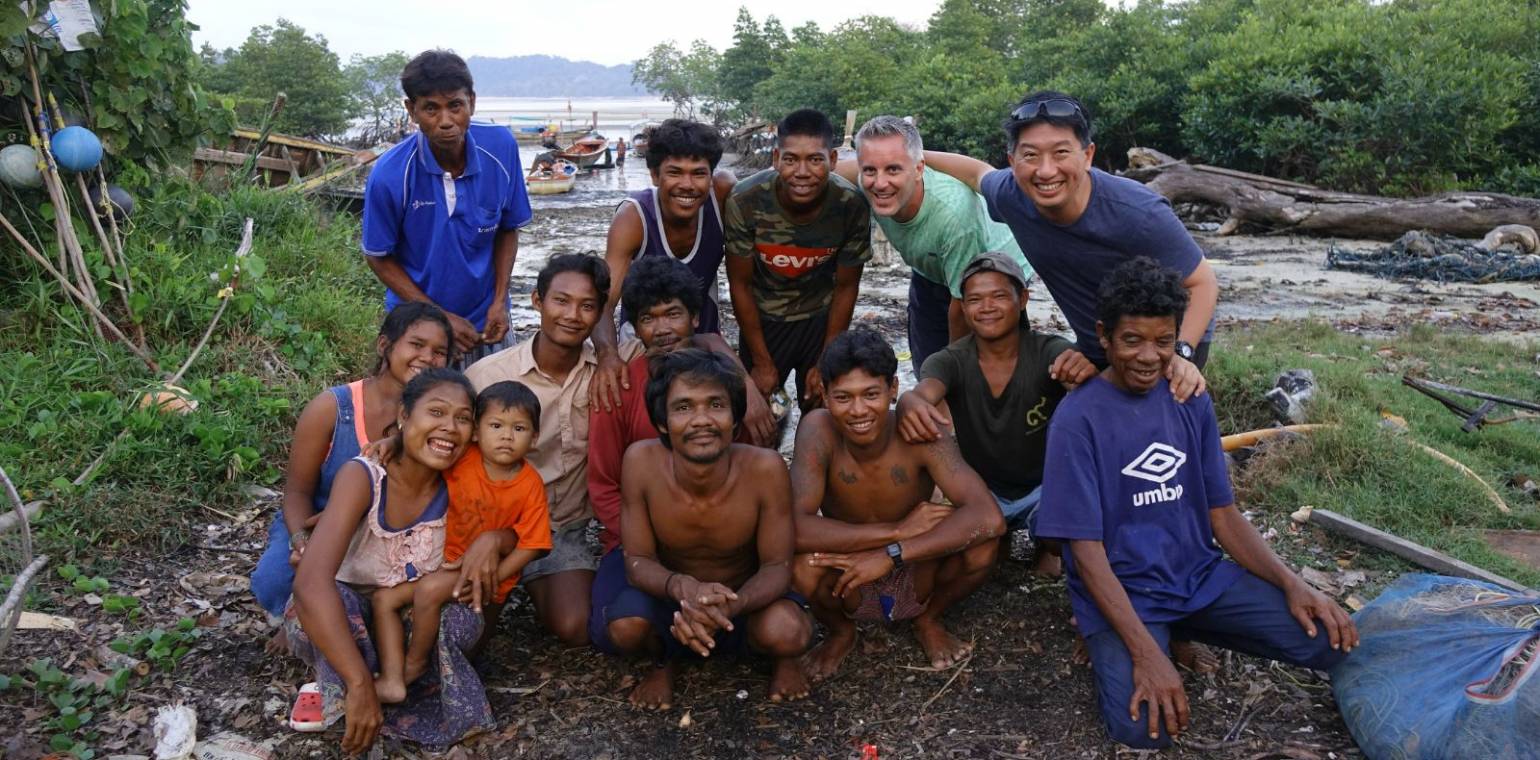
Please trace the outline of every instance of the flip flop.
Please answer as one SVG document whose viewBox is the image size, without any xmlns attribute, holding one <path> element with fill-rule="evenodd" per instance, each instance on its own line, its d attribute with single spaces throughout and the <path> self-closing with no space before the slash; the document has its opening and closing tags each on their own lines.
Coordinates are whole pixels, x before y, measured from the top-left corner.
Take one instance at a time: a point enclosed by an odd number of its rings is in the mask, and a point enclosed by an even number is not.
<svg viewBox="0 0 1540 760">
<path fill-rule="evenodd" d="M 322 698 L 318 684 L 313 681 L 301 687 L 290 713 L 289 724 L 292 730 L 305 733 L 320 732 L 325 730 Z"/>
</svg>

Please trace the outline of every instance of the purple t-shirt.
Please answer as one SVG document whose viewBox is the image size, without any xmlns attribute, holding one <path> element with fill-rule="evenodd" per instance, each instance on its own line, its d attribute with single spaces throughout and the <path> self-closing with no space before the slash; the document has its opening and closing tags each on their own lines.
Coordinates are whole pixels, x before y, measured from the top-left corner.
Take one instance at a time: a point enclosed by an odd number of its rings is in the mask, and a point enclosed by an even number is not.
<svg viewBox="0 0 1540 760">
<path fill-rule="evenodd" d="M 1037 533 L 1044 538 L 1102 541 L 1112 570 L 1123 585 L 1139 618 L 1150 624 L 1176 621 L 1210 604 L 1243 573 L 1240 567 L 1224 559 L 1214 543 L 1209 510 L 1234 503 L 1211 397 L 1205 394 L 1178 404 L 1163 378 L 1146 394 L 1130 394 L 1098 376 L 1064 398 L 1050 421 L 1041 506 L 1037 518 Z M 1109 628 L 1074 567 L 1070 550 L 1063 552 L 1072 605 L 1082 635 L 1089 636 Z"/>
<path fill-rule="evenodd" d="M 1203 253 L 1164 198 L 1141 183 L 1094 169 L 1089 170 L 1092 188 L 1088 206 L 1079 219 L 1068 225 L 1059 225 L 1045 219 L 1006 168 L 986 174 L 980 186 L 991 218 L 1008 225 L 1034 271 L 1042 280 L 1076 335 L 1079 350 L 1099 366 L 1105 366 L 1105 354 L 1096 336 L 1098 289 L 1103 278 L 1121 263 L 1138 256 L 1147 256 L 1187 277 L 1203 260 Z M 1212 339 L 1212 319 L 1202 340 Z"/>
</svg>

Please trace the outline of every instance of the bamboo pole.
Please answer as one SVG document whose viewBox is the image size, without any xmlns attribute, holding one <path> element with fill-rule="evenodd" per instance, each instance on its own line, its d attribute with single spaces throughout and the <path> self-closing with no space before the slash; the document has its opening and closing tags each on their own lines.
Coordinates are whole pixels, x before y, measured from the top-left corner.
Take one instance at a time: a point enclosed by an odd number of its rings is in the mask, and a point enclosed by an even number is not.
<svg viewBox="0 0 1540 760">
<path fill-rule="evenodd" d="M 61 272 L 45 257 L 36 250 L 16 229 L 4 215 L 0 212 L 0 227 L 13 237 L 26 253 L 55 278 L 64 289 L 79 302 L 105 327 L 133 353 L 144 362 L 152 372 L 159 373 L 160 369 L 154 360 L 146 351 L 128 339 L 116 325 L 69 280 L 68 276 Z"/>
<path fill-rule="evenodd" d="M 165 383 L 171 385 L 178 383 L 204 348 L 233 296 L 233 290 L 239 279 L 239 263 L 226 286 L 232 292 L 228 295 L 222 294 L 220 305 L 200 339 L 179 369 Z M 248 254 L 252 245 L 253 219 L 248 217 L 244 223 L 242 239 L 234 255 L 238 261 Z"/>
<path fill-rule="evenodd" d="M 38 151 L 43 162 L 44 183 L 54 208 L 54 222 L 60 246 L 66 251 L 77 276 L 80 291 L 88 296 L 94 306 L 101 304 L 78 239 L 75 234 L 70 206 L 61 176 L 52 155 L 47 120 L 33 49 L 29 41 L 25 47 L 33 99 L 33 120 L 27 121 L 32 145 Z M 93 329 L 100 337 L 101 329 L 93 323 Z"/>
</svg>

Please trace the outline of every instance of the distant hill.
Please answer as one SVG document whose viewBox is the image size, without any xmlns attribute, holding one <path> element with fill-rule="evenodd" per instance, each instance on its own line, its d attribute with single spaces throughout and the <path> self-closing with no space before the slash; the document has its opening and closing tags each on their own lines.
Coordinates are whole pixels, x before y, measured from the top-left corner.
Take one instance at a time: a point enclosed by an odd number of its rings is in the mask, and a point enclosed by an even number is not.
<svg viewBox="0 0 1540 760">
<path fill-rule="evenodd" d="M 629 97 L 646 95 L 646 90 L 631 84 L 632 68 L 629 64 L 609 66 L 545 55 L 528 55 L 506 58 L 473 56 L 466 60 L 474 79 L 477 93 L 483 96 L 522 97 Z"/>
</svg>

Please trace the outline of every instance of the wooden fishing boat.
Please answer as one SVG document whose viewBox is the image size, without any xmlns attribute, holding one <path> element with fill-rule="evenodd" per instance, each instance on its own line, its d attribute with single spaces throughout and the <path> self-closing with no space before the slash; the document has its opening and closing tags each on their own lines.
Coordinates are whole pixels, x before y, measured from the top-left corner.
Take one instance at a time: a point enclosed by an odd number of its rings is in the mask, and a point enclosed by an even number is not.
<svg viewBox="0 0 1540 760">
<path fill-rule="evenodd" d="M 590 133 L 576 141 L 567 148 L 557 152 L 558 156 L 574 163 L 580 169 L 585 169 L 597 163 L 604 155 L 608 145 L 607 141 L 603 136 L 596 133 Z"/>
<path fill-rule="evenodd" d="M 527 192 L 532 195 L 549 195 L 566 193 L 572 190 L 576 182 L 578 167 L 569 161 L 560 158 L 551 169 L 538 171 L 531 174 L 526 178 Z"/>
</svg>

